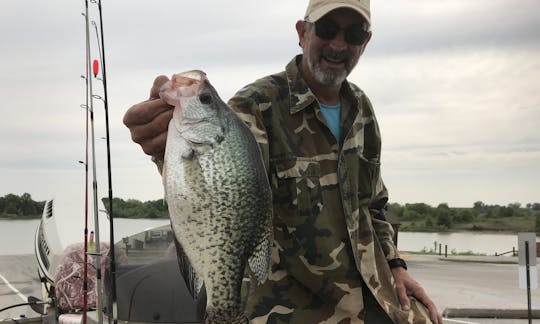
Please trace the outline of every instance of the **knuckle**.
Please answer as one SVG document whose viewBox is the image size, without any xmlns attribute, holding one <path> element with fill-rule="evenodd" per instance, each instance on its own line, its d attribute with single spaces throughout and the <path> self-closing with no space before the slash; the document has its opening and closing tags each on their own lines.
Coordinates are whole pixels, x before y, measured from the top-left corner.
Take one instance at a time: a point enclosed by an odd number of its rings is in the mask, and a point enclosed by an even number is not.
<svg viewBox="0 0 540 324">
<path fill-rule="evenodd" d="M 137 132 L 132 132 L 131 135 L 132 141 L 133 141 L 142 145 L 144 138 Z"/>
<path fill-rule="evenodd" d="M 144 153 L 148 155 L 152 155 L 153 152 L 150 146 L 141 144 L 141 146 L 143 150 Z"/>
<path fill-rule="evenodd" d="M 143 103 L 137 103 L 129 108 L 126 112 L 123 118 L 123 123 L 129 128 L 136 125 L 138 120 L 142 117 L 144 110 L 144 108 Z"/>
<path fill-rule="evenodd" d="M 130 127 L 132 123 L 132 115 L 135 108 L 135 106 L 131 106 L 133 107 L 128 108 L 126 112 L 123 117 L 123 124 L 128 127 Z"/>
</svg>

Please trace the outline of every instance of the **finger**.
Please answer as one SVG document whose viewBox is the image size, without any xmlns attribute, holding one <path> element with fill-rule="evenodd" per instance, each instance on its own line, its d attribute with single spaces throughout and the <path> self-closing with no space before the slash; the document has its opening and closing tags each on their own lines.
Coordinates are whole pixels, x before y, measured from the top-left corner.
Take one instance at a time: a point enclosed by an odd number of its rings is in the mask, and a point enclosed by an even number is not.
<svg viewBox="0 0 540 324">
<path fill-rule="evenodd" d="M 155 78 L 152 88 L 150 92 L 150 100 L 160 98 L 159 93 L 159 92 L 161 88 L 169 79 L 167 76 L 161 75 Z"/>
<path fill-rule="evenodd" d="M 144 124 L 131 126 L 130 129 L 132 140 L 137 143 L 142 143 L 157 137 L 162 134 L 167 132 L 169 123 L 171 119 L 173 114 L 173 110 L 168 109 L 155 116 L 155 118 L 149 122 Z"/>
<path fill-rule="evenodd" d="M 138 125 L 142 125 L 150 123 L 153 120 L 159 115 L 167 111 L 172 111 L 173 107 L 167 104 L 161 99 L 152 99 L 154 100 L 145 101 L 137 104 L 128 109 L 123 119 L 123 123 L 129 128 L 131 128 Z"/>
<path fill-rule="evenodd" d="M 396 291 L 402 310 L 407 311 L 410 309 L 410 300 L 405 287 L 403 284 L 397 284 L 396 287 Z"/>
<path fill-rule="evenodd" d="M 434 303 L 430 301 L 426 306 L 427 306 L 429 313 L 431 321 L 435 324 L 443 324 L 442 317 L 440 313 L 438 311 Z"/>
<path fill-rule="evenodd" d="M 435 324 L 442 324 L 442 316 L 439 314 L 435 305 L 425 292 L 424 290 L 420 288 L 420 289 L 416 290 L 413 295 L 417 300 L 427 307 L 431 321 Z"/>
<path fill-rule="evenodd" d="M 435 324 L 443 324 L 442 319 L 442 317 L 437 310 L 436 306 L 432 303 L 430 305 L 426 305 L 426 306 L 428 309 L 429 314 L 431 321 Z"/>
<path fill-rule="evenodd" d="M 145 153 L 152 156 L 158 160 L 163 160 L 164 158 L 166 143 L 167 135 L 167 131 L 151 139 L 149 139 L 141 143 L 142 148 Z"/>
<path fill-rule="evenodd" d="M 437 321 L 437 324 L 443 324 L 442 315 L 436 310 L 435 309 Z"/>
</svg>

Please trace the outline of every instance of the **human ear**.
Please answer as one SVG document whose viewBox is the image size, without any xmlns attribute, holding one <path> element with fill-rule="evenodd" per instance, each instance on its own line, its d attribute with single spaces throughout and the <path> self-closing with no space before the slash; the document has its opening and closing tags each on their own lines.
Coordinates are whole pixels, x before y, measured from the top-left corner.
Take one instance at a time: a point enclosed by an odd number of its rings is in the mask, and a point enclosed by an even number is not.
<svg viewBox="0 0 540 324">
<path fill-rule="evenodd" d="M 306 29 L 305 27 L 306 25 L 305 21 L 299 20 L 298 20 L 295 25 L 297 32 L 299 40 L 299 46 L 302 47 L 303 47 L 303 45 Z"/>
</svg>

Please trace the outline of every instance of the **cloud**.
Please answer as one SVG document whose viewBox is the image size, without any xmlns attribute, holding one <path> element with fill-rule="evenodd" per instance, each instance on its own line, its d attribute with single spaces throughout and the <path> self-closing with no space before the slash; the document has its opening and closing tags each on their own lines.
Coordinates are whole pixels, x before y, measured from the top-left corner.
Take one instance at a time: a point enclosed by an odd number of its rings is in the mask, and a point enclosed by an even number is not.
<svg viewBox="0 0 540 324">
<path fill-rule="evenodd" d="M 443 202 L 466 206 L 476 200 L 495 203 L 532 200 L 533 183 L 539 179 L 538 146 L 540 135 L 538 128 L 540 93 L 538 78 L 540 74 L 540 2 L 533 0 L 509 2 L 505 0 L 372 1 L 374 36 L 351 79 L 367 92 L 375 108 L 383 135 L 383 172 L 393 200 L 404 202 L 412 201 Z M 117 196 L 144 200 L 162 198 L 161 182 L 154 166 L 138 145 L 132 143 L 129 132 L 122 123 L 122 116 L 128 107 L 147 98 L 154 76 L 196 68 L 204 69 L 224 100 L 246 84 L 260 77 L 282 70 L 289 60 L 300 51 L 294 25 L 304 14 L 306 2 L 283 0 L 268 2 L 244 0 L 235 2 L 233 9 L 224 1 L 116 0 L 103 3 L 108 80 L 114 191 Z M 78 186 L 83 171 L 77 161 L 84 158 L 84 112 L 79 105 L 85 102 L 83 79 L 85 54 L 84 1 L 53 0 L 33 3 L 31 7 L 17 0 L 2 0 L 0 27 L 3 32 L 0 84 L 1 119 L 0 194 L 30 192 L 38 199 L 47 199 L 52 193 Z M 95 112 L 99 180 L 101 191 L 105 193 L 105 142 L 99 138 L 105 136 L 103 105 L 96 101 Z M 94 92 L 103 94 L 102 86 L 94 80 Z M 91 17 L 97 17 L 95 5 L 91 5 Z M 92 29 L 93 57 L 97 57 Z"/>
<path fill-rule="evenodd" d="M 537 81 L 540 74 L 540 46 L 511 49 L 496 49 L 490 48 L 472 51 L 451 51 L 444 53 L 429 53 L 421 55 L 404 55 L 397 57 L 371 57 L 362 63 L 352 77 L 365 89 L 375 106 L 388 146 L 393 147 L 415 143 L 419 145 L 456 145 L 460 143 L 487 144 L 495 142 L 502 144 L 538 143 L 540 132 L 535 121 L 540 119 L 540 85 Z"/>
<path fill-rule="evenodd" d="M 443 0 L 439 1 L 419 0 L 414 0 L 403 3 L 397 0 L 389 0 L 378 2 L 372 1 L 372 7 L 374 38 L 371 50 L 381 54 L 400 54 L 404 52 L 420 52 L 453 48 L 461 49 L 465 48 L 502 47 L 537 44 L 537 40 L 540 39 L 540 22 L 537 18 L 540 14 L 540 2 L 533 0 L 525 0 L 518 3 L 501 0 L 480 0 L 476 1 L 458 0 Z"/>
</svg>

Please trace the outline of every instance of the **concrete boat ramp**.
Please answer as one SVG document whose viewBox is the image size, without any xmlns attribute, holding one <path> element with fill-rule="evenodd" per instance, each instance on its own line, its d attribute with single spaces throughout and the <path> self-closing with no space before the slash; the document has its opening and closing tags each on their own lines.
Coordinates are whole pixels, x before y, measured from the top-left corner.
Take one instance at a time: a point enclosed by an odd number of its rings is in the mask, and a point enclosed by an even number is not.
<svg viewBox="0 0 540 324">
<path fill-rule="evenodd" d="M 438 308 L 445 316 L 444 323 L 479 324 L 489 323 L 504 324 L 529 323 L 526 317 L 527 301 L 526 291 L 519 288 L 517 258 L 509 257 L 453 256 L 446 258 L 434 255 L 403 254 L 409 265 L 409 271 L 423 286 L 435 302 Z M 0 309 L 25 302 L 28 296 L 42 297 L 41 288 L 37 273 L 37 263 L 34 255 L 20 255 L 16 256 L 0 256 Z M 0 313 L 0 324 L 24 323 L 39 323 L 44 322 L 41 317 L 28 306 L 9 309 Z M 540 288 L 531 291 L 534 320 L 531 323 L 540 324 Z"/>
</svg>

